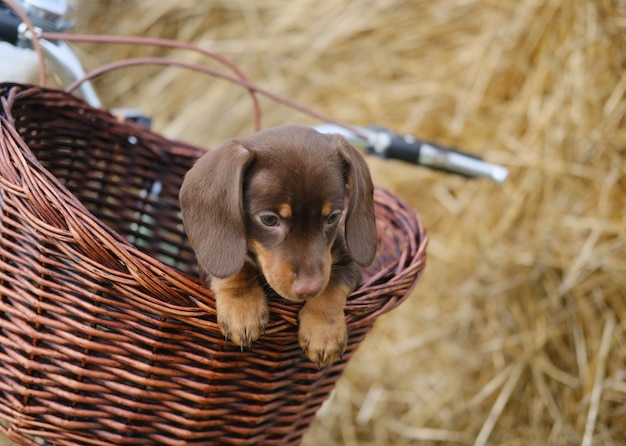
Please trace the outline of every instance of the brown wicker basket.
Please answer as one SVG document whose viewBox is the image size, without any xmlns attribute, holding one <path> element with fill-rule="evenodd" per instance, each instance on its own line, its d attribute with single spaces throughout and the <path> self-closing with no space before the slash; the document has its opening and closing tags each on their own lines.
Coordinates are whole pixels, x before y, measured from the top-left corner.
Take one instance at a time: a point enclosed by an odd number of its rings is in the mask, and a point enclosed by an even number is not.
<svg viewBox="0 0 626 446">
<path fill-rule="evenodd" d="M 13 84 L 0 84 L 0 403 L 0 431 L 20 444 L 88 445 L 297 444 L 340 375 L 346 363 L 379 316 L 397 306 L 408 295 L 424 267 L 426 236 L 417 215 L 393 195 L 377 189 L 375 196 L 380 242 L 376 260 L 345 308 L 351 340 L 344 360 L 322 371 L 304 358 L 297 342 L 297 305 L 270 295 L 272 318 L 266 334 L 245 352 L 225 341 L 216 325 L 213 296 L 205 284 L 196 279 L 195 258 L 183 234 L 177 196 L 182 177 L 202 151 L 189 145 L 167 140 L 136 124 L 119 122 L 107 112 L 91 108 L 81 100 L 57 90 Z"/>
</svg>

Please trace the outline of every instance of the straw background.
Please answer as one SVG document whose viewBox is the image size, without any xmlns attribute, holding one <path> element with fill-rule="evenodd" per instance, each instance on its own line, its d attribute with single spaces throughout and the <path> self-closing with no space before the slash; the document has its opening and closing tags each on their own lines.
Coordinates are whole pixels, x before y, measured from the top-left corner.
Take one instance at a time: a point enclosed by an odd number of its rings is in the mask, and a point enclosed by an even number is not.
<svg viewBox="0 0 626 446">
<path fill-rule="evenodd" d="M 363 126 L 375 124 L 472 152 L 510 168 L 510 177 L 502 187 L 485 180 L 469 180 L 395 162 L 368 158 L 376 184 L 397 192 L 420 213 L 430 234 L 428 266 L 411 299 L 381 319 L 355 356 L 303 441 L 303 445 L 482 444 L 499 445 L 603 445 L 626 444 L 626 143 L 626 4 L 619 0 L 338 0 L 190 1 L 109 0 L 80 3 L 77 32 L 162 37 L 195 43 L 230 57 L 253 81 L 339 119 Z M 251 100 L 240 87 L 176 68 L 144 67 L 128 69 L 104 76 L 95 83 L 107 107 L 140 107 L 153 117 L 156 131 L 210 148 L 227 138 L 252 132 Z M 124 46 L 75 44 L 87 68 L 133 56 L 160 55 L 199 62 L 205 59 L 178 51 Z M 262 99 L 264 126 L 286 123 L 319 123 L 279 104 Z"/>
</svg>

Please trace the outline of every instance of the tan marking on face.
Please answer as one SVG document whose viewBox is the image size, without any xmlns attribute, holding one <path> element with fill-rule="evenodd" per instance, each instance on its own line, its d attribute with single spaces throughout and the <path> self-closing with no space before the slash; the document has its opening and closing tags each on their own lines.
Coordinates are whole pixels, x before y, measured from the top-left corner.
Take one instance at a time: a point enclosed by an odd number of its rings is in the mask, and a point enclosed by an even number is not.
<svg viewBox="0 0 626 446">
<path fill-rule="evenodd" d="M 283 203 L 279 205 L 278 210 L 279 215 L 283 218 L 286 219 L 290 218 L 292 215 L 292 210 L 291 206 L 287 203 Z"/>
<path fill-rule="evenodd" d="M 255 239 L 248 239 L 249 247 L 256 256 L 260 269 L 271 288 L 285 299 L 298 302 L 302 301 L 293 290 L 295 276 L 293 266 L 288 262 L 284 261 L 282 256 L 278 255 L 271 250 L 265 247 Z M 322 273 L 322 279 L 326 285 L 329 281 L 332 265 L 332 260 L 331 247 L 329 247 L 323 260 Z"/>
<path fill-rule="evenodd" d="M 279 295 L 289 300 L 297 300 L 297 296 L 295 296 L 292 290 L 293 282 L 293 268 L 286 262 L 282 261 L 281 256 L 276 256 L 272 250 L 265 248 L 262 244 L 255 240 L 250 240 L 250 248 L 256 255 L 260 268 L 268 283 Z"/>
<path fill-rule="evenodd" d="M 325 218 L 327 218 L 330 214 L 332 211 L 332 205 L 329 201 L 325 201 L 323 204 L 322 209 L 322 216 Z"/>
</svg>

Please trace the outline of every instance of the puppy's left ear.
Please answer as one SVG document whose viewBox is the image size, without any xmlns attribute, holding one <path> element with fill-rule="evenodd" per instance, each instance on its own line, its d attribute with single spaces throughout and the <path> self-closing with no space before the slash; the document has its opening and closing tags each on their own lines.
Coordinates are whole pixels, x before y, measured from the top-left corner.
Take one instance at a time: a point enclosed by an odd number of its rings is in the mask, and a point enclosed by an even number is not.
<svg viewBox="0 0 626 446">
<path fill-rule="evenodd" d="M 346 167 L 346 178 L 349 196 L 349 205 L 346 218 L 345 231 L 346 244 L 351 257 L 360 265 L 365 266 L 371 264 L 375 256 L 377 248 L 377 236 L 373 196 L 373 185 L 368 167 L 363 157 L 345 138 L 340 135 L 333 135 L 334 142 L 340 157 L 344 160 Z"/>
<path fill-rule="evenodd" d="M 247 249 L 242 193 L 245 171 L 254 158 L 254 154 L 238 140 L 230 140 L 203 155 L 186 174 L 179 193 L 179 197 L 184 226 L 191 245 L 195 251 L 202 279 L 208 274 L 215 277 L 222 278 L 231 276 L 241 269 L 244 263 Z"/>
</svg>

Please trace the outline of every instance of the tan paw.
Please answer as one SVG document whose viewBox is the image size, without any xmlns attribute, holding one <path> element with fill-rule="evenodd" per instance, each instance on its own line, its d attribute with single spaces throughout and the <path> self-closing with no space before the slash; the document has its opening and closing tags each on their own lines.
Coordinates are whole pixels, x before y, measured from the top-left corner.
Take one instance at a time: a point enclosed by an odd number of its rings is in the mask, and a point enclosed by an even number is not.
<svg viewBox="0 0 626 446">
<path fill-rule="evenodd" d="M 299 343 L 308 359 L 318 364 L 320 368 L 328 366 L 341 358 L 346 349 L 348 337 L 346 324 L 343 310 L 331 313 L 323 312 L 308 303 L 300 310 L 299 337 Z"/>
<path fill-rule="evenodd" d="M 267 302 L 265 295 L 260 287 L 256 287 L 248 290 L 247 294 L 241 295 L 233 295 L 226 293 L 216 293 L 216 301 L 217 319 L 220 329 L 227 340 L 230 340 L 241 348 L 250 347 L 255 340 L 265 333 L 265 329 L 269 321 L 269 312 Z"/>
</svg>

